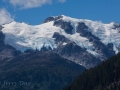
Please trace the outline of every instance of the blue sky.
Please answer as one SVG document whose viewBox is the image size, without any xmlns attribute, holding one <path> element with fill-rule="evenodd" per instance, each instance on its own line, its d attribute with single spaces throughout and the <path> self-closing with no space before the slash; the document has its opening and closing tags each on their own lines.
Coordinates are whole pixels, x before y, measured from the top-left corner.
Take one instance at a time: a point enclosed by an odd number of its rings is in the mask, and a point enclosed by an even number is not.
<svg viewBox="0 0 120 90">
<path fill-rule="evenodd" d="M 7 14 L 9 13 L 9 18 L 14 18 L 15 21 L 22 22 L 26 22 L 33 25 L 42 23 L 47 17 L 51 16 L 55 16 L 62 15 L 62 14 L 68 16 L 81 19 L 87 19 L 101 21 L 105 23 L 116 22 L 120 23 L 120 18 L 119 20 L 120 14 L 120 0 L 0 0 L 0 9 L 4 9 Z M 5 14 L 1 15 L 0 13 L 0 16 L 4 17 Z"/>
</svg>

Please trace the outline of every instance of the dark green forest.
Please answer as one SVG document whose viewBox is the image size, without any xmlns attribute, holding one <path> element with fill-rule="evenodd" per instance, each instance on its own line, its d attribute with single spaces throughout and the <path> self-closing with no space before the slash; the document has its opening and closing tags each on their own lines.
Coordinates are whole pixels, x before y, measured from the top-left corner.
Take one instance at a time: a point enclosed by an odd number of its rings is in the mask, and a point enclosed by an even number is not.
<svg viewBox="0 0 120 90">
<path fill-rule="evenodd" d="M 71 83 L 75 78 L 85 70 L 85 68 L 68 60 L 61 57 L 57 54 L 56 54 L 51 51 L 45 52 L 34 51 L 30 53 L 24 53 L 12 59 L 10 59 L 0 60 L 0 90 L 60 90 L 64 87 Z"/>
<path fill-rule="evenodd" d="M 100 65 L 88 70 L 87 70 L 83 73 L 76 79 L 75 78 L 74 82 L 67 87 L 66 87 L 62 90 L 120 90 L 120 53 L 119 53 L 115 56 L 114 56 L 100 64 Z"/>
</svg>

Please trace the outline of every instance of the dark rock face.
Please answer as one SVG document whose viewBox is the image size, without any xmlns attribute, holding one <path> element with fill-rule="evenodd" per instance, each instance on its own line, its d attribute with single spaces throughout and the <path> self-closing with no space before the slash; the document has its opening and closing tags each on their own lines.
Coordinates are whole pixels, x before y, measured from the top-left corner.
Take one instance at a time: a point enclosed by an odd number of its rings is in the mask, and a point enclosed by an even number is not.
<svg viewBox="0 0 120 90">
<path fill-rule="evenodd" d="M 47 48 L 43 46 L 41 49 L 41 51 L 48 51 L 52 50 L 51 47 L 47 47 Z"/>
<path fill-rule="evenodd" d="M 120 24 L 118 23 L 114 23 L 114 25 L 113 29 L 115 29 L 120 28 Z"/>
<path fill-rule="evenodd" d="M 117 29 L 120 34 L 120 24 L 118 23 L 114 23 L 114 25 L 113 29 Z"/>
<path fill-rule="evenodd" d="M 82 22 L 81 21 L 78 25 L 77 30 L 78 33 L 80 33 L 80 35 L 87 38 L 88 40 L 89 38 L 89 41 L 93 43 L 93 47 L 94 46 L 96 51 L 100 54 L 100 59 L 103 60 L 104 60 L 110 57 L 115 55 L 115 52 L 113 50 L 113 45 L 110 45 L 110 44 L 107 46 L 106 46 L 101 42 L 99 38 L 95 36 L 89 31 L 87 26 Z"/>
<path fill-rule="evenodd" d="M 80 33 L 80 36 L 87 37 L 91 43 L 93 40 L 101 40 L 99 38 L 95 36 L 89 31 L 88 32 L 88 27 L 84 24 L 86 23 L 80 22 L 79 23 L 77 27 L 77 32 Z"/>
<path fill-rule="evenodd" d="M 0 31 L 1 31 L 3 27 L 0 25 Z"/>
<path fill-rule="evenodd" d="M 71 22 L 66 22 L 60 19 L 64 17 L 62 16 L 58 16 L 56 17 L 49 17 L 42 23 L 48 23 L 46 22 L 54 21 L 54 26 L 56 26 L 60 27 L 65 30 L 65 32 L 69 34 L 73 34 L 73 28 L 70 23 Z"/>
<path fill-rule="evenodd" d="M 69 34 L 73 34 L 73 27 L 72 27 L 70 22 L 66 22 L 62 20 L 58 20 L 54 22 L 54 26 L 56 26 L 60 27 L 65 30 L 66 33 Z"/>
<path fill-rule="evenodd" d="M 5 36 L 2 32 L 1 30 L 0 33 L 0 44 L 3 44 L 4 42 Z"/>
<path fill-rule="evenodd" d="M 108 43 L 106 47 L 111 51 L 113 51 L 113 43 Z"/>
<path fill-rule="evenodd" d="M 87 31 L 88 27 L 84 24 L 86 23 L 80 22 L 79 23 L 77 28 L 77 32 L 80 33 L 81 36 L 86 36 Z M 83 32 L 86 31 L 85 33 Z M 84 33 L 81 33 L 82 32 Z"/>
<path fill-rule="evenodd" d="M 93 67 L 97 65 L 101 62 L 98 58 L 94 57 L 93 55 L 89 53 L 84 49 L 79 46 L 78 46 L 74 43 L 68 43 L 67 45 L 63 46 L 59 46 L 56 51 L 59 55 L 72 61 L 82 65 L 88 69 L 89 68 Z"/>
<path fill-rule="evenodd" d="M 42 23 L 48 23 L 46 22 L 54 21 L 56 19 L 53 17 L 49 17 Z"/>
<path fill-rule="evenodd" d="M 102 41 L 94 41 L 93 45 L 94 45 L 96 49 L 101 56 L 101 59 L 106 60 L 104 59 L 110 58 L 110 57 L 115 55 L 115 51 L 114 53 L 113 49 L 111 49 L 108 47 L 107 47 L 102 43 L 100 42 Z M 113 48 L 113 47 L 112 46 L 112 48 Z"/>
<path fill-rule="evenodd" d="M 70 40 L 68 40 L 65 36 L 61 35 L 57 32 L 55 32 L 53 36 L 54 39 L 55 37 L 55 41 L 58 45 L 59 42 L 63 42 L 61 43 L 66 42 L 70 42 Z"/>
<path fill-rule="evenodd" d="M 51 21 L 55 21 L 62 18 L 64 16 L 59 16 L 55 17 L 49 17 L 42 23 L 46 23 Z"/>
<path fill-rule="evenodd" d="M 97 65 L 101 62 L 98 58 L 95 57 L 91 54 L 87 52 L 85 48 L 82 48 L 74 43 L 75 42 L 72 42 L 62 35 L 58 34 L 60 33 L 56 33 L 52 36 L 54 37 L 57 44 L 58 45 L 56 49 L 55 48 L 55 52 L 59 54 L 61 56 L 70 60 L 79 64 L 81 64 L 87 68 L 89 68 L 93 67 Z M 63 45 L 63 42 L 68 43 L 65 45 Z"/>
<path fill-rule="evenodd" d="M 119 34 L 120 32 L 120 24 L 118 23 L 114 23 L 114 25 L 113 29 L 117 29 Z M 117 47 L 120 52 L 120 45 Z"/>
</svg>

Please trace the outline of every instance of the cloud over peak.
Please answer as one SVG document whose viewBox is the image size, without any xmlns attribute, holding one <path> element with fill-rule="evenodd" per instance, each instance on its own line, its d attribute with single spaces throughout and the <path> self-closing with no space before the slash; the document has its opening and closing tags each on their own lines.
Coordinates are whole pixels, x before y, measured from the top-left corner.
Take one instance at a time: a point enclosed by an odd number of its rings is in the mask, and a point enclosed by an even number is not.
<svg viewBox="0 0 120 90">
<path fill-rule="evenodd" d="M 19 7 L 21 9 L 25 9 L 32 8 L 39 7 L 46 4 L 51 4 L 53 0 L 9 0 L 9 3 L 16 7 Z M 63 3 L 67 0 L 56 0 L 62 3 Z"/>
<path fill-rule="evenodd" d="M 41 6 L 45 4 L 49 4 L 53 1 L 49 0 L 11 0 L 9 1 L 13 6 L 17 6 L 21 8 L 22 9 L 32 8 Z"/>
<path fill-rule="evenodd" d="M 13 19 L 10 14 L 6 9 L 2 8 L 1 10 L 0 8 L 0 25 L 4 24 L 9 23 L 12 21 L 13 21 Z"/>
</svg>

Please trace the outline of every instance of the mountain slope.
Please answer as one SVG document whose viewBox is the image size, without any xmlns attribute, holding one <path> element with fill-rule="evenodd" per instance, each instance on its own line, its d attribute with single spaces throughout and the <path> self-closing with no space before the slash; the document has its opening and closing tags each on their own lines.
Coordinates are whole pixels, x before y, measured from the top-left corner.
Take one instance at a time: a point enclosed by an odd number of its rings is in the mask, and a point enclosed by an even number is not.
<svg viewBox="0 0 120 90">
<path fill-rule="evenodd" d="M 58 46 L 55 50 L 55 52 L 59 54 L 61 56 L 68 59 L 81 65 L 87 67 L 85 68 L 89 68 L 97 65 L 102 61 L 98 58 L 97 58 L 91 54 L 87 52 L 85 48 L 82 48 L 75 43 L 69 40 L 62 35 L 58 34 L 60 33 L 56 33 L 52 36 L 56 39 L 55 40 L 58 45 Z"/>
<path fill-rule="evenodd" d="M 5 44 L 4 39 L 5 39 L 5 35 L 0 30 L 0 90 L 5 90 L 9 89 L 16 90 L 22 90 L 20 89 L 27 90 L 25 89 L 34 90 L 40 89 L 45 90 L 60 90 L 65 86 L 72 82 L 72 80 L 84 71 L 85 69 L 84 67 L 77 64 L 75 64 L 75 63 L 63 58 L 57 54 L 53 51 L 48 51 L 44 46 L 41 50 L 41 51 L 29 49 L 23 52 L 17 50 L 12 46 L 8 44 Z"/>
<path fill-rule="evenodd" d="M 119 52 L 116 56 L 112 57 L 98 66 L 94 68 L 87 71 L 86 71 L 82 74 L 76 79 L 75 79 L 73 83 L 64 89 L 65 90 L 120 90 L 120 54 Z"/>
<path fill-rule="evenodd" d="M 13 90 L 21 90 L 19 89 L 28 90 L 26 89 L 33 90 L 39 90 L 37 89 L 46 90 L 60 90 L 65 86 L 71 83 L 74 78 L 75 78 L 85 70 L 85 68 L 61 57 L 53 52 L 49 51 L 44 52 L 34 51 L 30 53 L 25 53 L 18 56 L 8 61 L 7 60 L 3 62 L 4 61 L 0 61 L 0 79 L 1 83 L 0 86 L 0 90 L 5 90 L 9 88 L 10 88 Z M 28 82 L 30 83 L 29 87 L 28 85 L 20 85 L 24 83 L 19 83 L 21 82 Z M 13 86 L 13 84 L 8 85 L 7 82 L 15 82 Z"/>
<path fill-rule="evenodd" d="M 4 61 L 4 60 L 13 58 L 18 55 L 22 53 L 20 51 L 15 49 L 15 48 L 8 44 L 5 44 L 4 42 L 5 36 L 0 30 L 0 61 Z"/>
<path fill-rule="evenodd" d="M 101 62 L 118 53 L 120 49 L 119 44 L 120 46 L 120 35 L 119 31 L 120 27 L 120 24 L 116 23 L 105 24 L 101 22 L 84 19 L 76 19 L 62 15 L 60 16 L 49 17 L 40 25 L 29 25 L 25 23 L 19 23 L 14 21 L 8 24 L 2 25 L 2 27 L 3 27 L 1 31 L 4 33 L 5 37 L 5 43 L 10 45 L 19 50 L 23 52 L 28 49 L 39 50 L 41 50 L 43 47 L 47 49 L 48 50 L 52 50 L 59 54 L 61 56 L 74 62 L 84 66 L 84 67 L 89 68 L 93 67 L 97 65 Z M 76 48 L 76 46 L 82 49 L 83 54 L 82 54 L 79 52 L 71 50 L 69 52 L 67 49 L 68 48 L 70 43 L 73 44 L 73 42 Z M 81 56 L 77 58 L 76 56 Z M 75 53 L 76 53 L 76 55 L 72 54 Z M 89 57 L 87 58 L 84 57 Z M 89 58 L 90 58 L 90 60 L 88 59 Z M 63 52 L 64 50 L 64 54 Z"/>
</svg>

